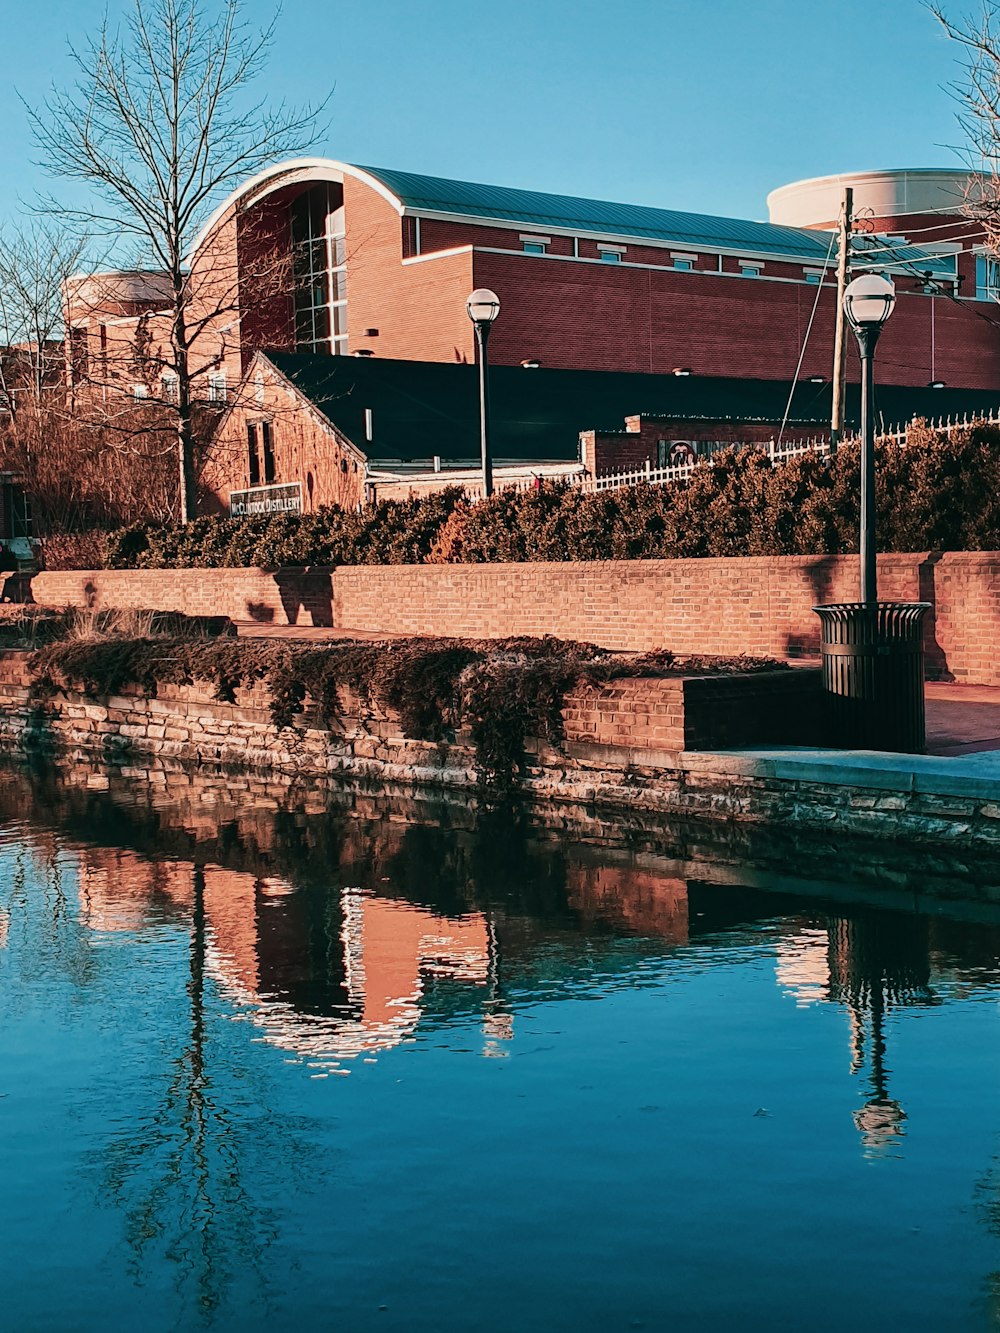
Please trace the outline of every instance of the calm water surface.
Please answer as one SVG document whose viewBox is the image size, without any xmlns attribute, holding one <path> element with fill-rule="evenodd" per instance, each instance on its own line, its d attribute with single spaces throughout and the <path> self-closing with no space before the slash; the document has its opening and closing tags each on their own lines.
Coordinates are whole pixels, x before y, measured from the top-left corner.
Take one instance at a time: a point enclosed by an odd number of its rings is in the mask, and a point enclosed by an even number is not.
<svg viewBox="0 0 1000 1333">
<path fill-rule="evenodd" d="M 629 835 L 615 844 L 581 816 L 526 824 L 457 807 L 272 790 L 240 779 L 80 770 L 69 776 L 0 772 L 0 1324 L 12 1330 L 329 1330 L 996 1329 L 1000 1316 L 1000 868 L 867 852 L 848 873 L 838 848 L 725 846 L 698 829 Z"/>
</svg>

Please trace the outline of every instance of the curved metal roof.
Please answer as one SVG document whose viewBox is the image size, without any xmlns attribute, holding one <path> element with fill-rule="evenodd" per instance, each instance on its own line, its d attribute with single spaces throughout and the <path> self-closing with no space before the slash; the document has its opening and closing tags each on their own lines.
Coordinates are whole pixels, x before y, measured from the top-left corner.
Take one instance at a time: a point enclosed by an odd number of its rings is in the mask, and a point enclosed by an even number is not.
<svg viewBox="0 0 1000 1333">
<path fill-rule="evenodd" d="M 829 233 L 765 223 L 569 196 L 447 179 L 373 167 L 356 167 L 391 190 L 406 210 L 416 213 L 441 213 L 462 217 L 518 223 L 527 226 L 675 243 L 690 248 L 731 249 L 795 256 L 809 261 L 825 259 L 829 245 Z"/>
</svg>

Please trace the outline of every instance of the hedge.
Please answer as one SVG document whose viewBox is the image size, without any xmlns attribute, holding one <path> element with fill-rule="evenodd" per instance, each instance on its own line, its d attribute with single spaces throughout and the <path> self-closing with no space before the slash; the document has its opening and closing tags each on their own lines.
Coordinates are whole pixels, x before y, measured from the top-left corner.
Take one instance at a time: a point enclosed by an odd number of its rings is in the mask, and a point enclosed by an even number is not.
<svg viewBox="0 0 1000 1333">
<path fill-rule="evenodd" d="M 499 491 L 487 502 L 470 505 L 454 487 L 419 500 L 378 503 L 359 512 L 330 507 L 308 515 L 235 519 L 204 518 L 182 528 L 146 523 L 104 536 L 102 564 L 114 568 L 391 564 L 396 563 L 521 561 L 845 553 L 857 551 L 860 466 L 858 444 L 850 443 L 829 459 L 810 454 L 776 465 L 759 449 L 733 449 L 716 455 L 713 466 L 699 467 L 686 482 L 663 486 L 641 485 L 588 494 L 553 483 L 527 492 Z M 906 447 L 885 440 L 877 445 L 879 549 L 889 551 L 1000 549 L 1000 429 L 978 424 L 947 437 L 917 422 L 909 430 Z M 70 554 L 65 547 L 57 554 L 62 568 Z"/>
</svg>

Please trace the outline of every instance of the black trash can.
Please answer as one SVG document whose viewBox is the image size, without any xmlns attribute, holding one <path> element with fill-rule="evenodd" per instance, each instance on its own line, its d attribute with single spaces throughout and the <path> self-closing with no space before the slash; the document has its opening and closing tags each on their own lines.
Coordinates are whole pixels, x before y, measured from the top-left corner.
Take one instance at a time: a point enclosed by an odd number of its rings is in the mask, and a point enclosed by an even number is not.
<svg viewBox="0 0 1000 1333">
<path fill-rule="evenodd" d="M 924 674 L 922 623 L 930 603 L 837 603 L 813 608 L 821 620 L 822 662 L 828 744 L 839 748 L 880 750 L 903 753 L 924 753 L 925 743 Z"/>
</svg>

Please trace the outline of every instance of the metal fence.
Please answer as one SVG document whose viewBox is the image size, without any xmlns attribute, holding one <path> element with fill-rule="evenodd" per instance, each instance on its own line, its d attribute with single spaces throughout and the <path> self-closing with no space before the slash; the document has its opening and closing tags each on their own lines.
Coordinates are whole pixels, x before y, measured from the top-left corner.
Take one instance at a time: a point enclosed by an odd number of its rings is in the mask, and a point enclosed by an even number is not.
<svg viewBox="0 0 1000 1333">
<path fill-rule="evenodd" d="M 700 467 L 713 465 L 718 447 L 708 454 L 658 467 L 648 462 L 640 467 L 609 472 L 596 477 L 582 476 L 569 483 L 586 492 L 595 492 L 642 484 L 661 485 L 686 480 Z M 741 444 L 734 441 L 730 447 L 755 448 L 765 452 L 773 462 L 782 462 L 810 453 L 822 456 L 830 453 L 829 437 L 806 440 Z M 928 427 L 946 435 L 979 424 L 1000 426 L 1000 411 L 979 415 L 930 419 L 926 421 Z M 878 438 L 895 442 L 905 447 L 908 427 L 881 433 Z M 844 443 L 856 437 L 846 437 Z"/>
</svg>

